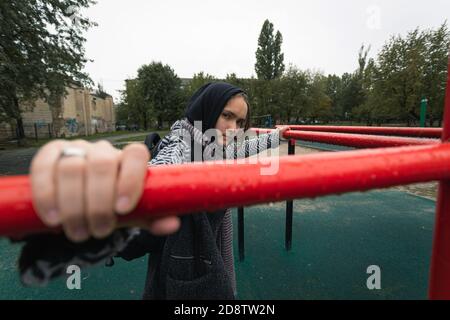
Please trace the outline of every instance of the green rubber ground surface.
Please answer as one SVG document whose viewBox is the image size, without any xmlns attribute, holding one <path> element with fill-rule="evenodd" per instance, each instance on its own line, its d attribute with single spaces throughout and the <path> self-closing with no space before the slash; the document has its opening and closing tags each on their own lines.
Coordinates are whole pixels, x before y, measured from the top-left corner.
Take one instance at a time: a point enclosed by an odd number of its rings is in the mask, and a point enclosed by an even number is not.
<svg viewBox="0 0 450 320">
<path fill-rule="evenodd" d="M 285 204 L 280 204 L 245 208 L 245 237 L 246 257 L 243 262 L 236 261 L 239 299 L 426 299 L 427 293 L 428 272 L 431 249 L 435 202 L 398 191 L 388 190 L 326 197 L 315 200 L 299 200 L 294 203 L 293 248 L 290 252 L 284 250 Z M 11 244 L 5 240 L 0 240 L 0 299 L 140 299 L 146 275 L 146 259 L 128 262 L 117 259 L 113 268 L 101 266 L 83 272 L 82 289 L 78 291 L 67 290 L 64 278 L 53 282 L 47 288 L 24 288 L 18 280 L 16 264 L 20 246 Z M 369 276 L 366 272 L 369 265 L 378 265 L 381 269 L 381 290 L 369 291 L 366 286 L 366 281 Z M 235 240 L 235 256 L 237 261 L 237 218 L 235 209 L 234 214 Z"/>
<path fill-rule="evenodd" d="M 293 237 L 292 250 L 288 252 L 284 249 L 285 206 L 276 204 L 272 207 L 258 207 L 247 209 L 245 215 L 245 260 L 236 264 L 238 282 L 239 298 L 244 299 L 426 299 L 427 295 L 429 261 L 431 256 L 432 236 L 435 202 L 397 191 L 388 190 L 365 193 L 355 193 L 312 200 L 294 201 Z M 366 284 L 369 275 L 367 269 L 371 264 L 381 267 L 381 290 L 369 291 Z M 237 237 L 235 233 L 235 247 L 237 247 Z"/>
</svg>

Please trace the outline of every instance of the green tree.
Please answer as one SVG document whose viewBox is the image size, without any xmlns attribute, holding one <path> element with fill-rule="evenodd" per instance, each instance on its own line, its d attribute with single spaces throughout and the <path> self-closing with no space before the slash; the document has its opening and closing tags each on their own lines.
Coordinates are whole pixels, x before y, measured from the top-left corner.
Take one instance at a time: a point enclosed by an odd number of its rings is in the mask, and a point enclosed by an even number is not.
<svg viewBox="0 0 450 320">
<path fill-rule="evenodd" d="M 345 119 L 349 119 L 353 112 L 353 108 L 356 103 L 357 99 L 358 86 L 357 85 L 353 74 L 347 72 L 342 75 L 341 80 L 341 99 L 340 103 L 342 111 L 342 115 Z"/>
<path fill-rule="evenodd" d="M 285 69 L 284 62 L 284 55 L 281 51 L 281 47 L 283 39 L 281 34 L 278 30 L 274 37 L 274 26 L 268 19 L 263 24 L 258 41 L 258 47 L 256 53 L 256 60 L 255 69 L 258 79 L 269 80 L 277 79 L 281 77 Z"/>
<path fill-rule="evenodd" d="M 395 118 L 405 122 L 409 125 L 419 120 L 419 112 L 420 102 L 424 94 L 425 83 L 424 78 L 427 53 L 427 38 L 426 34 L 418 29 L 416 29 L 408 33 L 406 37 L 398 36 L 392 37 L 383 47 L 377 58 L 373 88 L 370 99 L 372 107 L 376 112 L 374 117 L 387 117 L 388 113 L 391 118 Z"/>
<path fill-rule="evenodd" d="M 347 96 L 344 99 L 344 110 L 346 110 L 346 115 L 351 114 L 352 118 L 356 118 L 359 120 L 365 120 L 368 126 L 371 126 L 374 120 L 379 121 L 381 115 L 379 108 L 381 106 L 378 102 L 380 96 L 372 97 L 376 99 L 371 99 L 371 93 L 373 92 L 373 85 L 376 74 L 375 59 L 368 59 L 368 54 L 370 50 L 370 46 L 367 48 L 362 44 L 358 56 L 358 69 L 348 77 L 349 82 L 347 87 L 345 87 Z"/>
<path fill-rule="evenodd" d="M 304 115 L 309 121 L 309 122 L 314 124 L 316 120 L 319 120 L 327 122 L 332 119 L 332 102 L 330 98 L 326 93 L 327 78 L 323 74 L 316 72 L 308 72 L 308 76 L 309 80 L 307 88 L 307 96 L 305 110 Z"/>
<path fill-rule="evenodd" d="M 248 92 L 248 81 L 247 81 L 244 79 L 238 78 L 236 74 L 234 73 L 230 73 L 232 74 L 227 74 L 225 81 L 228 83 L 229 83 L 241 88 L 247 92 Z"/>
<path fill-rule="evenodd" d="M 450 42 L 450 35 L 446 21 L 436 30 L 431 30 L 427 32 L 427 50 L 424 74 L 424 96 L 428 101 L 428 115 L 430 127 L 434 125 L 435 120 L 438 120 L 440 127 L 443 117 L 443 112 L 447 75 L 448 57 Z"/>
<path fill-rule="evenodd" d="M 143 100 L 143 98 L 140 94 L 138 90 L 138 84 L 136 78 L 131 80 L 127 80 L 126 83 L 125 89 L 122 93 L 121 102 L 117 108 L 116 119 L 117 123 L 124 124 L 129 126 L 134 125 L 138 125 L 143 128 L 147 127 L 150 120 L 151 110 L 147 107 Z"/>
<path fill-rule="evenodd" d="M 298 124 L 298 122 L 300 117 L 304 117 L 306 108 L 308 101 L 308 96 L 307 98 L 308 90 L 309 78 L 307 73 L 302 71 L 291 64 L 281 79 L 281 101 L 282 99 L 281 108 L 281 113 L 283 118 L 286 123 L 291 123 L 294 118 Z"/>
<path fill-rule="evenodd" d="M 331 106 L 333 114 L 334 119 L 344 120 L 345 116 L 342 104 L 342 78 L 336 75 L 328 75 L 326 82 L 325 92 L 331 100 Z"/>
<path fill-rule="evenodd" d="M 281 77 L 285 69 L 284 60 L 284 53 L 282 53 L 281 48 L 283 40 L 282 34 L 278 31 L 276 32 L 273 48 L 273 79 L 277 79 Z"/>
<path fill-rule="evenodd" d="M 344 96 L 343 105 L 344 117 L 346 118 L 350 115 L 354 115 L 359 112 L 356 111 L 361 108 L 367 100 L 367 88 L 371 84 L 367 82 L 368 78 L 367 79 L 368 54 L 370 50 L 370 47 L 367 48 L 363 45 L 362 45 L 358 54 L 358 69 L 351 74 L 345 75 L 343 91 Z"/>
<path fill-rule="evenodd" d="M 178 117 L 181 111 L 181 103 L 182 99 L 181 88 L 181 81 L 169 65 L 164 65 L 160 62 L 152 62 L 151 64 L 142 66 L 138 71 L 137 83 L 136 84 L 137 95 L 142 103 L 147 115 L 151 114 L 157 121 L 157 129 L 163 128 L 163 121 L 169 121 Z M 148 115 L 144 119 L 144 128 L 148 130 Z"/>
<path fill-rule="evenodd" d="M 96 2 L 89 0 L 39 0 L 33 1 L 9 0 L 0 2 L 0 114 L 4 120 L 9 119 L 16 122 L 20 140 L 24 138 L 24 132 L 20 106 L 21 101 L 34 101 L 38 98 L 45 99 L 53 105 L 60 101 L 66 87 L 73 84 L 82 84 L 86 85 L 91 83 L 88 75 L 81 71 L 86 63 L 84 44 L 86 40 L 83 35 L 94 23 L 79 13 L 80 9 L 87 8 Z"/>
<path fill-rule="evenodd" d="M 200 72 L 196 74 L 195 73 L 189 84 L 186 86 L 185 91 L 185 95 L 186 99 L 188 99 L 199 89 L 204 85 L 211 82 L 218 81 L 218 79 L 208 73 Z"/>
<path fill-rule="evenodd" d="M 277 108 L 278 106 L 274 104 L 275 89 L 275 82 L 262 79 L 254 79 L 253 82 L 253 100 L 252 98 L 254 108 L 253 112 L 253 116 L 257 117 L 265 115 L 271 115 L 275 122 L 280 118 Z"/>
</svg>

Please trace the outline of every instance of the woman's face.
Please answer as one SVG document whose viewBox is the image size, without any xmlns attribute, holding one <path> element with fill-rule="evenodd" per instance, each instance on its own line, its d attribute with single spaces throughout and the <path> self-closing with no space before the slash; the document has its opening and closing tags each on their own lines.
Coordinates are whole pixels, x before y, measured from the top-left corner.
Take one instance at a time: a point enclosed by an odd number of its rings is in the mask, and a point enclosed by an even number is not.
<svg viewBox="0 0 450 320">
<path fill-rule="evenodd" d="M 216 124 L 215 129 L 220 131 L 218 142 L 221 145 L 226 145 L 231 141 L 227 141 L 227 130 L 235 130 L 244 128 L 248 110 L 248 106 L 245 100 L 242 96 L 238 96 L 229 100 L 229 101 L 222 112 Z"/>
</svg>

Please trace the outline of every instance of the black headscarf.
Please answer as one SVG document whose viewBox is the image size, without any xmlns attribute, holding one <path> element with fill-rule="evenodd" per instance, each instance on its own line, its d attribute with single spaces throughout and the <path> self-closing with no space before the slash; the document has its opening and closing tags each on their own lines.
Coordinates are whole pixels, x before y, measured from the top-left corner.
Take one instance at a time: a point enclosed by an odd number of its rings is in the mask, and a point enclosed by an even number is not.
<svg viewBox="0 0 450 320">
<path fill-rule="evenodd" d="M 185 115 L 190 122 L 194 125 L 194 121 L 202 121 L 202 131 L 204 132 L 215 127 L 217 121 L 226 105 L 231 98 L 237 94 L 242 93 L 246 93 L 241 89 L 228 83 L 220 82 L 216 82 L 212 83 L 208 83 L 195 92 L 188 104 L 187 110 Z"/>
</svg>

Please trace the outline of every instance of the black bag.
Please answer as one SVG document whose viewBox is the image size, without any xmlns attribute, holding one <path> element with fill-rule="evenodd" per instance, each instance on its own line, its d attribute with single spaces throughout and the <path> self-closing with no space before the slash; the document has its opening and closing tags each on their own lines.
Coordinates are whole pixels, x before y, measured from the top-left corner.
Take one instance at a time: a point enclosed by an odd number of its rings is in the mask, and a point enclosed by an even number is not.
<svg viewBox="0 0 450 320">
<path fill-rule="evenodd" d="M 151 133 L 146 137 L 145 142 L 144 142 L 151 154 L 151 157 L 154 158 L 157 156 L 158 151 L 158 147 L 162 140 L 159 134 L 155 132 Z"/>
</svg>

